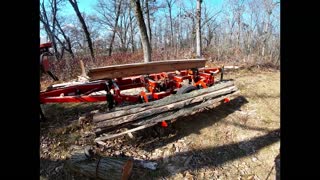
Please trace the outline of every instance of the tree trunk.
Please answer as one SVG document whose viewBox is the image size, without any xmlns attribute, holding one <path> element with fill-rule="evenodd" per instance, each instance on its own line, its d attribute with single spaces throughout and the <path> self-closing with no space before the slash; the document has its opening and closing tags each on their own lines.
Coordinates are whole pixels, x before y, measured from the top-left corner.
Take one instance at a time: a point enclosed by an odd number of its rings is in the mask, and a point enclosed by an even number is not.
<svg viewBox="0 0 320 180">
<path fill-rule="evenodd" d="M 137 20 L 140 33 L 140 35 L 142 43 L 144 55 L 144 62 L 151 62 L 151 49 L 149 39 L 147 34 L 146 25 L 145 25 L 142 13 L 140 2 L 139 0 L 131 0 L 131 3 L 135 10 L 135 15 Z"/>
<path fill-rule="evenodd" d="M 269 10 L 266 12 L 268 13 L 267 22 L 266 22 L 264 27 L 263 34 L 264 38 L 263 36 L 262 52 L 261 54 L 264 59 L 265 54 L 265 50 L 267 46 L 267 41 L 269 37 L 269 29 L 270 17 L 272 12 L 273 11 Z"/>
<path fill-rule="evenodd" d="M 179 17 L 178 32 L 178 39 L 177 46 L 179 47 L 176 47 L 180 50 L 182 47 L 182 29 L 181 14 L 181 6 L 179 9 Z"/>
<path fill-rule="evenodd" d="M 47 15 L 46 9 L 44 3 L 45 2 L 42 2 L 41 7 L 40 16 L 40 20 L 44 26 L 46 32 L 49 38 L 49 39 L 53 46 L 54 52 L 54 56 L 55 54 L 56 59 L 60 59 L 60 54 L 58 50 L 56 41 L 55 40 L 55 22 L 54 23 L 53 21 L 51 26 L 49 23 L 49 19 Z M 53 1 L 51 5 L 52 7 L 51 12 L 52 10 L 52 19 L 55 21 L 56 17 L 56 10 L 57 12 L 56 5 L 56 1 Z M 52 26 L 52 29 L 49 27 Z"/>
<path fill-rule="evenodd" d="M 197 41 L 196 30 L 196 25 L 195 18 L 192 18 L 192 28 L 191 43 L 191 47 L 194 54 L 197 50 L 197 46 L 196 41 Z"/>
<path fill-rule="evenodd" d="M 238 24 L 238 28 L 237 41 L 238 48 L 240 48 L 240 44 L 241 38 L 240 40 L 241 36 L 241 28 L 242 30 L 241 25 L 241 15 L 239 11 L 238 13 L 237 22 Z"/>
<path fill-rule="evenodd" d="M 201 43 L 201 6 L 202 0 L 197 0 L 196 19 L 197 19 L 196 28 L 196 54 L 199 59 L 202 56 L 201 51 L 202 50 Z"/>
<path fill-rule="evenodd" d="M 130 18 L 129 16 L 130 23 L 129 21 L 130 25 L 130 34 L 131 48 L 131 49 L 132 54 L 135 50 L 134 41 L 134 33 L 133 22 L 133 18 L 134 18 L 131 13 L 131 6 L 129 6 L 129 14 Z"/>
<path fill-rule="evenodd" d="M 117 29 L 118 25 L 119 15 L 120 17 L 120 12 L 121 8 L 122 0 L 120 0 L 118 5 L 117 8 L 115 23 L 113 30 L 113 32 L 111 40 L 109 46 L 108 56 L 111 56 L 112 52 L 113 45 Z"/>
<path fill-rule="evenodd" d="M 63 43 L 61 43 L 62 47 L 63 45 L 66 50 L 67 51 L 68 51 L 72 58 L 73 60 L 75 56 L 74 55 L 71 44 L 70 38 L 68 37 L 67 36 L 61 26 L 58 20 L 56 18 L 56 24 L 65 40 L 67 44 L 67 47 L 64 46 Z"/>
<path fill-rule="evenodd" d="M 72 49 L 71 42 L 69 37 L 66 37 L 66 41 L 68 46 L 67 52 L 68 51 L 72 58 L 73 60 L 74 58 L 75 57 Z"/>
<path fill-rule="evenodd" d="M 154 33 L 153 33 L 156 40 L 156 41 L 153 42 L 153 46 L 151 43 L 151 47 L 155 48 L 153 49 L 158 49 L 158 45 L 159 41 L 158 43 L 159 39 L 158 29 L 157 25 L 154 30 Z"/>
<path fill-rule="evenodd" d="M 77 16 L 82 26 L 83 31 L 84 31 L 88 44 L 89 49 L 90 51 L 91 57 L 94 63 L 96 61 L 95 59 L 93 47 L 91 37 L 84 19 L 83 18 L 78 7 L 78 4 L 76 0 L 69 0 L 69 1 L 73 8 L 76 13 Z"/>
<path fill-rule="evenodd" d="M 55 35 L 56 33 L 56 24 L 57 8 L 57 2 L 58 1 L 54 0 L 50 3 L 53 3 L 51 4 L 52 10 L 52 34 Z M 55 52 L 56 58 L 60 60 L 63 57 L 59 54 L 61 53 L 57 53 L 58 52 L 56 43 L 54 42 L 53 44 L 56 54 Z M 52 39 L 54 40 L 54 38 Z"/>
<path fill-rule="evenodd" d="M 145 11 L 146 17 L 146 22 L 147 32 L 149 40 L 150 46 L 151 48 L 152 40 L 151 27 L 150 16 L 149 9 L 148 0 L 145 0 L 145 4 L 146 12 Z"/>
<path fill-rule="evenodd" d="M 171 34 L 170 32 L 171 39 L 170 37 L 171 43 L 170 41 L 170 45 L 172 48 L 174 44 L 173 41 L 173 29 L 172 14 L 172 9 L 171 4 L 167 1 L 169 9 L 169 14 L 170 26 L 170 30 Z"/>
</svg>

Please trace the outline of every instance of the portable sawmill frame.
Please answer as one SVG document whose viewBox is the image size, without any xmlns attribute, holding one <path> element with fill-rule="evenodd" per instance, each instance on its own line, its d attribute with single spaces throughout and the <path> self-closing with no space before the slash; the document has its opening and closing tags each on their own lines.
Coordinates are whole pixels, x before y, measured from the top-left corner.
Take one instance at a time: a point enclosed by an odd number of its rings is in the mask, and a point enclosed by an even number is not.
<svg viewBox="0 0 320 180">
<path fill-rule="evenodd" d="M 132 103 L 139 103 L 157 100 L 178 92 L 187 93 L 189 91 L 197 89 L 204 88 L 214 85 L 215 81 L 215 74 L 221 73 L 220 81 L 223 77 L 223 68 L 193 68 L 188 70 L 183 70 L 172 72 L 167 72 L 155 73 L 147 75 L 143 75 L 119 78 L 96 80 L 82 83 L 80 82 L 75 84 L 70 83 L 66 83 L 50 87 L 45 91 L 40 92 L 40 103 L 43 104 L 49 103 L 80 102 L 90 102 L 107 101 L 108 105 L 110 109 L 117 105 L 127 102 Z M 141 87 L 145 87 L 147 91 L 141 91 L 140 94 L 134 95 L 130 95 L 122 94 L 121 91 Z M 183 87 L 189 87 L 192 86 L 195 88 L 189 88 L 186 90 L 178 91 Z M 94 93 L 105 90 L 105 94 L 98 95 Z"/>
<path fill-rule="evenodd" d="M 219 73 L 221 73 L 220 81 L 223 77 L 223 68 L 204 68 L 206 60 L 204 59 L 191 59 L 189 60 L 181 60 L 159 61 L 147 63 L 140 63 L 119 65 L 94 68 L 89 70 L 89 81 L 83 82 L 65 83 L 52 85 L 45 90 L 40 92 L 40 104 L 53 103 L 63 103 L 67 102 L 71 103 L 82 102 L 90 102 L 107 101 L 109 109 L 126 102 L 133 103 L 138 103 L 147 102 L 160 99 L 175 93 L 186 93 L 196 89 L 211 87 L 215 82 L 214 76 Z M 49 74 L 56 82 L 59 79 L 50 71 L 48 57 L 53 56 L 53 55 L 49 50 L 53 43 L 40 44 L 40 63 L 42 72 Z M 122 94 L 121 91 L 141 87 L 145 87 L 146 91 L 142 91 L 138 94 L 134 95 L 130 95 Z M 106 92 L 98 94 L 96 93 L 102 91 Z"/>
<path fill-rule="evenodd" d="M 84 73 L 87 79 L 81 82 L 70 82 L 51 85 L 45 90 L 40 92 L 40 104 L 58 103 L 105 102 L 111 111 L 105 112 L 100 112 L 96 114 L 87 113 L 93 124 L 93 130 L 97 136 L 107 132 L 111 132 L 120 128 L 126 127 L 132 129 L 123 132 L 97 138 L 95 141 L 102 143 L 102 140 L 117 137 L 124 134 L 140 130 L 154 125 L 160 123 L 161 126 L 166 127 L 165 121 L 190 114 L 204 107 L 210 106 L 218 102 L 230 102 L 229 97 L 238 93 L 237 89 L 232 82 L 223 81 L 224 67 L 219 67 L 211 68 L 205 67 L 206 59 L 184 59 L 180 60 L 156 61 L 155 62 L 126 64 L 101 67 L 89 69 L 88 73 Z M 43 70 L 54 79 L 59 79 L 51 73 L 48 64 L 47 55 L 53 55 L 47 52 L 51 44 L 46 44 L 46 46 L 40 46 L 41 53 L 40 60 Z M 43 121 L 46 119 L 42 111 L 40 105 L 40 117 Z M 173 94 L 182 94 L 179 96 L 169 96 Z M 220 75 L 219 81 L 216 80 L 219 73 Z M 196 91 L 194 93 L 186 94 L 192 91 Z M 127 108 L 134 108 L 129 110 L 123 110 Z M 129 113 L 137 113 L 135 115 Z"/>
</svg>

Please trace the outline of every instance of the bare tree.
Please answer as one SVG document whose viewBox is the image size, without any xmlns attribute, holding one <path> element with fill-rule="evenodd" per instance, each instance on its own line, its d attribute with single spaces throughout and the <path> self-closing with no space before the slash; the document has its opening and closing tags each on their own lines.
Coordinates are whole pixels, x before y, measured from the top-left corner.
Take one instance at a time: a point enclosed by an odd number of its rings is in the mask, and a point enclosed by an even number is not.
<svg viewBox="0 0 320 180">
<path fill-rule="evenodd" d="M 146 22 L 145 20 L 146 24 L 147 32 L 149 40 L 150 45 L 152 44 L 152 40 L 151 25 L 150 17 L 149 6 L 149 0 L 141 0 L 144 2 L 145 14 Z"/>
<path fill-rule="evenodd" d="M 209 6 L 209 0 L 190 0 L 186 1 L 178 0 L 100 0 L 98 1 L 95 15 L 91 14 L 87 16 L 83 13 L 77 12 L 75 7 L 76 14 L 68 18 L 68 22 L 61 16 L 63 11 L 59 3 L 71 1 L 74 5 L 78 5 L 76 0 L 44 0 L 40 5 L 40 21 L 42 28 L 41 33 L 46 33 L 48 38 L 53 42 L 56 57 L 62 58 L 63 52 L 69 52 L 72 57 L 76 56 L 81 52 L 87 48 L 87 36 L 81 20 L 78 15 L 81 15 L 91 39 L 95 54 L 99 51 L 106 51 L 109 56 L 116 51 L 126 51 L 130 48 L 132 53 L 139 49 L 143 49 L 145 62 L 151 61 L 151 57 L 152 47 L 155 51 L 159 51 L 166 56 L 160 56 L 164 59 L 174 56 L 195 57 L 201 57 L 204 52 L 209 55 L 211 54 L 217 60 L 233 60 L 238 61 L 255 60 L 251 62 L 273 62 L 279 64 L 280 44 L 279 38 L 280 34 L 280 9 L 278 0 L 225 0 L 222 7 Z M 181 53 L 188 51 L 192 53 Z M 46 7 L 43 2 L 45 1 Z"/>
<path fill-rule="evenodd" d="M 173 32 L 173 27 L 172 12 L 172 8 L 176 1 L 177 0 L 166 0 L 166 1 L 168 8 L 169 13 L 170 27 L 171 34 L 169 35 L 171 35 L 170 40 L 171 40 L 170 45 L 172 46 L 174 45 L 173 38 L 174 37 Z"/>
<path fill-rule="evenodd" d="M 71 46 L 76 57 L 77 52 L 85 50 L 84 43 L 83 45 L 83 40 L 85 39 L 80 23 L 77 18 L 78 17 L 70 17 L 65 19 L 64 25 L 61 25 L 61 27 L 66 35 L 70 41 Z"/>
<path fill-rule="evenodd" d="M 120 42 L 120 50 L 123 51 L 127 51 L 128 48 L 130 43 L 130 37 L 129 33 L 130 25 L 130 13 L 131 9 L 130 8 L 129 9 L 130 5 L 129 3 L 124 3 L 123 8 L 122 7 L 120 18 L 119 31 L 117 31 L 117 34 L 119 38 Z"/>
<path fill-rule="evenodd" d="M 192 51 L 192 52 L 196 52 L 196 16 L 195 12 L 196 8 L 193 3 L 195 1 L 193 0 L 189 0 L 191 7 L 185 7 L 187 6 L 183 3 L 180 4 L 180 8 L 181 7 L 183 11 L 181 14 L 182 18 L 183 16 L 183 21 L 181 22 L 183 25 L 185 27 L 180 29 L 185 32 L 181 34 L 185 34 L 185 36 L 183 40 L 182 38 L 183 43 L 182 43 L 184 47 L 188 47 L 193 50 Z"/>
<path fill-rule="evenodd" d="M 207 6 L 205 6 L 201 9 L 203 9 L 203 13 L 204 17 L 203 21 L 201 23 L 201 27 L 202 33 L 204 37 L 202 38 L 204 39 L 206 43 L 206 47 L 208 47 L 210 46 L 214 36 L 214 32 L 219 25 L 220 24 L 216 23 L 216 20 L 218 16 L 222 11 L 220 10 L 214 13 L 213 12 L 209 10 Z"/>
<path fill-rule="evenodd" d="M 130 5 L 129 7 L 129 16 L 130 32 L 130 38 L 131 48 L 131 52 L 134 52 L 135 50 L 135 46 L 134 39 L 135 33 L 134 28 L 135 30 L 134 26 L 135 28 L 134 23 L 134 15 L 132 15 L 132 10 Z"/>
<path fill-rule="evenodd" d="M 87 26 L 83 17 L 81 14 L 80 9 L 79 11 L 77 0 L 69 0 L 69 1 L 73 8 L 76 13 L 77 16 L 81 24 L 83 31 L 84 31 L 90 52 L 92 60 L 95 62 L 95 58 L 93 49 L 92 42 L 89 31 L 88 30 Z"/>
<path fill-rule="evenodd" d="M 62 59 L 60 58 L 60 54 L 58 51 L 57 44 L 55 38 L 56 22 L 56 18 L 58 9 L 57 6 L 58 2 L 55 0 L 51 0 L 49 1 L 49 5 L 51 10 L 51 18 L 49 17 L 47 10 L 46 11 L 44 0 L 40 4 L 40 23 L 41 21 L 47 34 L 50 40 L 50 41 L 53 45 L 54 53 L 57 59 Z M 51 21 L 49 20 L 51 19 Z"/>
<path fill-rule="evenodd" d="M 271 20 L 270 20 L 273 9 L 280 3 L 278 2 L 273 3 L 273 1 L 271 0 L 264 0 L 263 3 L 264 1 L 263 5 L 264 5 L 267 16 L 267 21 L 266 19 L 265 25 L 263 29 L 263 43 L 261 55 L 264 57 L 265 55 L 265 49 L 267 45 L 267 41 L 270 37 L 271 34 L 270 23 Z"/>
<path fill-rule="evenodd" d="M 202 49 L 201 40 L 201 6 L 202 0 L 197 0 L 196 19 L 197 17 L 196 30 L 196 53 L 197 57 L 201 57 L 202 56 L 201 47 Z"/>
<path fill-rule="evenodd" d="M 64 40 L 65 41 L 61 41 L 56 35 L 56 37 L 63 49 L 67 51 L 71 56 L 72 58 L 76 57 L 74 56 L 74 52 L 73 52 L 71 43 L 70 39 L 65 32 L 65 31 L 61 26 L 59 20 L 58 22 L 58 18 L 56 18 L 56 24 L 58 28 L 61 35 L 63 36 Z"/>
<path fill-rule="evenodd" d="M 144 55 L 144 62 L 151 62 L 151 49 L 149 40 L 146 28 L 146 25 L 145 25 L 143 16 L 141 8 L 140 1 L 138 0 L 131 0 L 131 3 L 134 8 L 135 12 L 135 16 L 137 20 L 140 33 L 140 35 L 142 43 Z"/>
<path fill-rule="evenodd" d="M 114 25 L 112 38 L 110 42 L 109 49 L 109 56 L 111 56 L 112 50 L 112 45 L 114 41 L 115 36 L 118 25 L 118 22 L 121 8 L 122 0 L 119 0 L 116 7 L 117 7 L 116 10 L 117 8 L 116 13 L 115 23 Z"/>
<path fill-rule="evenodd" d="M 123 0 L 114 0 L 110 1 L 104 0 L 99 0 L 97 5 L 96 10 L 100 16 L 100 23 L 108 26 L 111 30 L 112 31 L 111 40 L 109 41 L 108 56 L 111 56 L 115 39 L 116 33 L 118 30 L 118 23 L 120 15 L 122 3 L 123 3 Z"/>
</svg>

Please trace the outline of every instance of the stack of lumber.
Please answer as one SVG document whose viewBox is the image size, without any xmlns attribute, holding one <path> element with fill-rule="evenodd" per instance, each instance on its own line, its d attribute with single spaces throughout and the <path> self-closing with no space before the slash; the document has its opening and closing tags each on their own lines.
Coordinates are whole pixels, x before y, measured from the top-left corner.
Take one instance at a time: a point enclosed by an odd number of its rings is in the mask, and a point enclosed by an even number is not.
<svg viewBox="0 0 320 180">
<path fill-rule="evenodd" d="M 100 135 L 103 133 L 109 133 L 109 134 L 96 138 L 96 142 L 116 137 L 152 126 L 163 121 L 169 121 L 177 118 L 194 114 L 200 110 L 218 105 L 224 102 L 225 98 L 233 99 L 239 92 L 233 81 L 224 81 L 207 88 L 193 91 L 187 94 L 173 95 L 167 97 L 156 101 L 128 106 L 117 108 L 110 112 L 104 113 L 97 113 L 93 115 L 92 120 L 93 125 L 96 135 Z M 129 128 L 129 130 L 116 134 L 111 134 L 111 132 L 121 128 Z"/>
</svg>

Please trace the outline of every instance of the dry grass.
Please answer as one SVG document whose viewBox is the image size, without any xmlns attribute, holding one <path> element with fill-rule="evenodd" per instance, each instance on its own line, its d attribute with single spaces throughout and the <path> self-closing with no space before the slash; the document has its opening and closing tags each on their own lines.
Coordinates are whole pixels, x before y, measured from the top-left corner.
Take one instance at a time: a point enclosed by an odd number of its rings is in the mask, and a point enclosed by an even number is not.
<svg viewBox="0 0 320 180">
<path fill-rule="evenodd" d="M 276 157 L 280 152 L 280 141 L 266 146 L 260 149 L 255 150 L 254 147 L 261 142 L 255 141 L 247 143 L 242 143 L 267 134 L 273 130 L 280 128 L 280 75 L 279 71 L 261 71 L 261 69 L 255 68 L 251 70 L 244 69 L 236 72 L 228 74 L 224 77 L 234 79 L 237 86 L 241 91 L 241 96 L 243 96 L 247 102 L 240 105 L 235 105 L 220 107 L 207 111 L 177 122 L 176 126 L 181 137 L 185 137 L 191 143 L 190 146 L 194 152 L 203 152 L 205 157 L 212 158 L 206 162 L 209 166 L 214 164 L 214 167 L 208 168 L 206 166 L 190 170 L 194 176 L 205 176 L 204 179 L 211 178 L 216 170 L 216 177 L 224 179 L 235 179 L 244 178 L 251 175 L 255 179 L 264 179 L 270 174 L 272 180 L 276 175 L 274 166 Z M 168 179 L 179 179 L 179 177 L 186 177 L 186 171 L 173 174 Z M 222 164 L 215 162 L 215 155 L 220 156 L 224 154 L 223 160 Z M 237 144 L 238 148 L 227 148 L 229 144 Z M 221 147 L 226 147 L 225 151 L 215 152 Z M 181 166 L 182 164 L 176 165 Z"/>
</svg>

